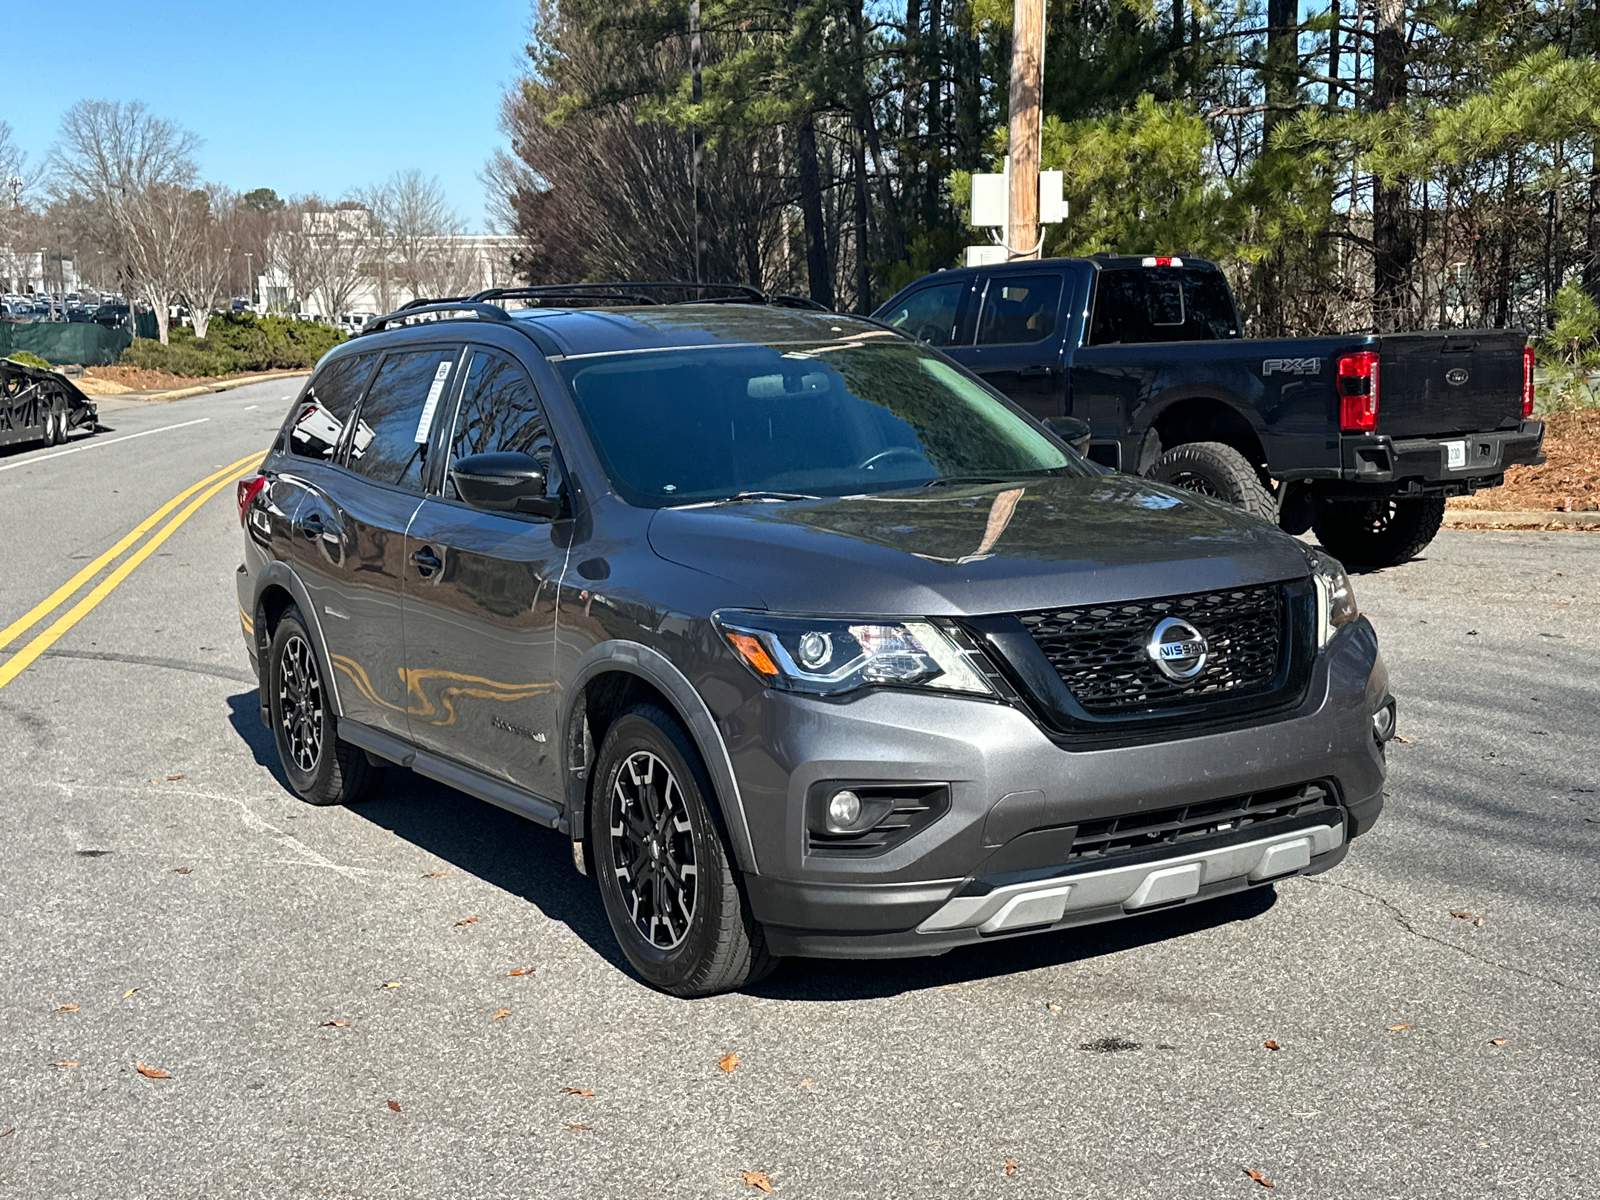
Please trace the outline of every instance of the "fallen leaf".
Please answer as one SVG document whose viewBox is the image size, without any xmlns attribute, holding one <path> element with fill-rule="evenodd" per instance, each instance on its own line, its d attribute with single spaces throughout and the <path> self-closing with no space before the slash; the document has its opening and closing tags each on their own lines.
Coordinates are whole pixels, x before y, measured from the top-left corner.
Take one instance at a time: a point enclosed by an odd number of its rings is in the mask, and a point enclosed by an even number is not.
<svg viewBox="0 0 1600 1200">
<path fill-rule="evenodd" d="M 6 1127 L 0 1130 L 0 1139 L 8 1136 L 14 1132 L 13 1127 Z"/>
<path fill-rule="evenodd" d="M 181 773 L 174 774 L 169 774 L 165 777 L 167 781 L 179 781 L 185 779 L 185 774 Z"/>
<path fill-rule="evenodd" d="M 1245 1171 L 1246 1175 L 1265 1188 L 1271 1188 L 1275 1187 L 1274 1183 L 1261 1173 L 1255 1170 L 1246 1168 Z"/>
<path fill-rule="evenodd" d="M 174 868 L 172 873 L 186 874 L 191 873 L 192 868 L 188 866 L 181 866 L 183 867 Z"/>
<path fill-rule="evenodd" d="M 321 1027 L 326 1027 L 343 1028 L 349 1025 L 348 1019 L 335 1019 L 321 1023 Z"/>
<path fill-rule="evenodd" d="M 1063 1005 L 1053 1002 L 1047 1002 L 1047 1009 L 1052 1012 L 1059 1013 L 1064 1011 Z"/>
<path fill-rule="evenodd" d="M 1472 922 L 1475 927 L 1480 927 L 1485 924 L 1485 920 L 1483 917 L 1479 916 Z"/>
<path fill-rule="evenodd" d="M 1391 1032 L 1398 1032 L 1412 1027 L 1413 1022 L 1403 1022 L 1388 1026 L 1387 1030 Z"/>
<path fill-rule="evenodd" d="M 1471 919 L 1474 915 L 1471 911 L 1461 910 L 1462 911 L 1451 910 L 1450 914 L 1453 918 L 1462 919 Z"/>
<path fill-rule="evenodd" d="M 58 1006 L 55 1011 L 60 1012 L 73 1012 L 78 1011 L 79 1007 L 76 1003 L 69 1003 Z"/>
<path fill-rule="evenodd" d="M 473 915 L 459 920 L 454 923 L 456 927 L 466 926 L 476 923 L 479 919 L 479 915 Z"/>
<path fill-rule="evenodd" d="M 387 1107 L 392 1111 L 398 1113 L 402 1112 L 402 1106 L 396 1101 L 392 1099 L 388 1099 L 386 1102 Z"/>
<path fill-rule="evenodd" d="M 171 1077 L 169 1072 L 160 1068 L 150 1066 L 139 1060 L 136 1064 L 136 1071 L 143 1076 L 153 1079 L 167 1079 Z"/>
<path fill-rule="evenodd" d="M 383 981 L 379 986 L 380 989 L 390 989 L 402 987 L 401 981 L 395 980 Z"/>
<path fill-rule="evenodd" d="M 50 1065 L 60 1068 L 73 1068 L 79 1065 L 78 1060 L 63 1059 L 53 1061 Z"/>
<path fill-rule="evenodd" d="M 1414 744 L 1414 740 L 1399 734 L 1394 734 L 1392 740 L 1404 744 Z"/>
<path fill-rule="evenodd" d="M 438 878 L 448 873 L 448 869 L 440 869 L 424 874 L 421 878 Z"/>
<path fill-rule="evenodd" d="M 534 967 L 516 967 L 511 969 L 506 972 L 508 977 L 519 977 L 532 974 L 534 971 Z"/>
<path fill-rule="evenodd" d="M 593 1097 L 596 1093 L 591 1089 L 566 1086 L 560 1089 L 561 1094 L 583 1097 Z"/>
<path fill-rule="evenodd" d="M 127 999 L 140 990 L 137 986 L 126 989 L 122 995 L 122 999 Z"/>
<path fill-rule="evenodd" d="M 814 1086 L 815 1080 L 810 1077 L 806 1077 L 799 1082 L 796 1086 L 797 1090 Z"/>
<path fill-rule="evenodd" d="M 508 1007 L 501 1007 L 491 1013 L 489 1018 L 492 1022 L 498 1020 L 508 1015 L 510 1011 Z"/>
<path fill-rule="evenodd" d="M 740 1058 L 738 1054 L 729 1052 L 722 1055 L 718 1061 L 718 1065 L 721 1071 L 725 1073 L 730 1073 L 740 1065 Z"/>
<path fill-rule="evenodd" d="M 1276 1051 L 1280 1049 L 1280 1045 L 1275 1040 L 1269 1039 L 1263 1042 L 1263 1046 L 1270 1051 Z"/>
<path fill-rule="evenodd" d="M 1497 1037 L 1489 1039 L 1489 1044 L 1496 1046 L 1502 1046 L 1506 1044 L 1508 1039 L 1504 1037 Z"/>
<path fill-rule="evenodd" d="M 741 1179 L 744 1183 L 765 1193 L 771 1193 L 774 1189 L 767 1175 L 761 1172 L 749 1171 L 741 1171 Z"/>
<path fill-rule="evenodd" d="M 1013 1158 L 1008 1158 L 1004 1160 L 1003 1169 L 1004 1175 L 1009 1176 L 1015 1175 L 1017 1170 L 1017 1161 Z"/>
<path fill-rule="evenodd" d="M 563 1122 L 563 1127 L 570 1130 L 590 1130 L 591 1126 L 585 1123 L 567 1122 Z"/>
</svg>

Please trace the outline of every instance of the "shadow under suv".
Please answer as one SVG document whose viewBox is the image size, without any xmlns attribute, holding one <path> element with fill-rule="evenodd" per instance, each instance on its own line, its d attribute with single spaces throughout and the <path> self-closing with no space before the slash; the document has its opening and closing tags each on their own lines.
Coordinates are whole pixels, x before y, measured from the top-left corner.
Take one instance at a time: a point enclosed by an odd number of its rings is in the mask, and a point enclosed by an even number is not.
<svg viewBox="0 0 1600 1200">
<path fill-rule="evenodd" d="M 697 996 L 755 981 L 782 955 L 922 956 L 989 939 L 1118 918 L 1329 869 L 1377 818 L 1395 709 L 1374 636 L 1338 563 L 1223 502 L 1102 469 L 942 354 L 872 321 L 760 302 L 650 304 L 646 288 L 624 289 L 509 290 L 390 315 L 324 358 L 297 399 L 259 474 L 239 485 L 246 554 L 237 576 L 241 623 L 288 781 L 312 804 L 360 800 L 394 762 L 571 835 L 575 865 L 596 877 L 610 923 L 630 963 L 655 987 Z"/>
</svg>

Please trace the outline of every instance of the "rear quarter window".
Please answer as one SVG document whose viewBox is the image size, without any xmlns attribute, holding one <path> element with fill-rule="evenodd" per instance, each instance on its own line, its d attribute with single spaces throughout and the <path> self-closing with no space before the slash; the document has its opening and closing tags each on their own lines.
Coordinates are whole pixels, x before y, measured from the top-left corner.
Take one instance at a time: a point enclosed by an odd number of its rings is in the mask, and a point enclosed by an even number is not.
<svg viewBox="0 0 1600 1200">
<path fill-rule="evenodd" d="M 305 458 L 331 460 L 365 388 L 377 359 L 377 354 L 368 353 L 342 357 L 323 366 L 313 377 L 303 396 L 297 401 L 288 421 L 286 444 L 289 452 Z"/>
</svg>

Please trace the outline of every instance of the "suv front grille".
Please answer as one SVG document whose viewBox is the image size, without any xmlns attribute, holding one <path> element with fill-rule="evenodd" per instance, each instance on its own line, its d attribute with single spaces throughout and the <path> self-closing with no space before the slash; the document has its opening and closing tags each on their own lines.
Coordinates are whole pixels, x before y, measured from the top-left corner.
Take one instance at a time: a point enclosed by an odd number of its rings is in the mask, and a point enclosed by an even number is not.
<svg viewBox="0 0 1600 1200">
<path fill-rule="evenodd" d="M 1144 812 L 1079 824 L 1067 861 L 1072 862 L 1107 859 L 1159 847 L 1174 846 L 1324 809 L 1334 810 L 1337 806 L 1331 783 L 1319 781 L 1151 812 Z"/>
<path fill-rule="evenodd" d="M 1253 695 L 1272 688 L 1278 679 L 1285 642 L 1285 604 L 1282 585 L 1275 584 L 1147 600 L 1019 614 L 1020 620 L 1079 705 L 1092 716 L 1113 717 L 1146 709 L 1186 707 L 1197 702 Z M 1206 639 L 1211 649 L 1204 669 L 1192 680 L 1176 681 L 1161 672 L 1145 651 L 1155 625 L 1169 616 L 1189 621 Z"/>
</svg>

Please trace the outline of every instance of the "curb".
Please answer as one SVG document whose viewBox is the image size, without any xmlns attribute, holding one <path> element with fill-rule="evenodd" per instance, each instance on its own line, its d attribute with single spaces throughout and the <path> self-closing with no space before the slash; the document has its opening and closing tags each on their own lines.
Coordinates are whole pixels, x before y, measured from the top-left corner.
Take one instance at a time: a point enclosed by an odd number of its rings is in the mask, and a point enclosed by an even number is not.
<svg viewBox="0 0 1600 1200">
<path fill-rule="evenodd" d="M 1530 529 L 1541 530 L 1600 530 L 1600 512 L 1524 511 L 1504 511 L 1453 509 L 1446 511 L 1442 525 L 1447 528 Z"/>
<path fill-rule="evenodd" d="M 104 397 L 108 399 L 126 399 L 141 402 L 161 402 L 181 399 L 204 394 L 217 393 L 261 382 L 302 377 L 310 374 L 309 370 L 249 376 L 224 381 L 214 384 L 205 384 L 159 392 L 145 393 L 125 393 L 121 395 Z"/>
</svg>

